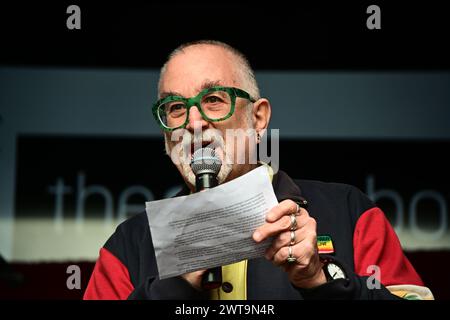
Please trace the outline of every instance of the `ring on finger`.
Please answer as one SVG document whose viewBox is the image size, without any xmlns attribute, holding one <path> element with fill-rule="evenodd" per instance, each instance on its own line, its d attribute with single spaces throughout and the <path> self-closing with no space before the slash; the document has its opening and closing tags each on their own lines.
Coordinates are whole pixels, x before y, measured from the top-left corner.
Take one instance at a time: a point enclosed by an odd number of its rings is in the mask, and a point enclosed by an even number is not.
<svg viewBox="0 0 450 320">
<path fill-rule="evenodd" d="M 295 231 L 290 231 L 290 245 L 294 245 L 295 243 Z"/>
<path fill-rule="evenodd" d="M 295 213 L 296 216 L 300 216 L 301 214 L 301 208 L 297 203 L 297 211 Z"/>
<path fill-rule="evenodd" d="M 293 246 L 289 245 L 288 250 L 289 250 L 287 260 L 286 258 L 287 263 L 291 264 L 296 262 L 297 261 L 297 257 L 296 259 L 292 254 L 292 247 Z"/>
<path fill-rule="evenodd" d="M 291 214 L 290 217 L 291 222 L 290 226 L 290 230 L 293 231 L 295 231 L 297 228 L 297 223 L 296 216 L 295 214 Z"/>
</svg>

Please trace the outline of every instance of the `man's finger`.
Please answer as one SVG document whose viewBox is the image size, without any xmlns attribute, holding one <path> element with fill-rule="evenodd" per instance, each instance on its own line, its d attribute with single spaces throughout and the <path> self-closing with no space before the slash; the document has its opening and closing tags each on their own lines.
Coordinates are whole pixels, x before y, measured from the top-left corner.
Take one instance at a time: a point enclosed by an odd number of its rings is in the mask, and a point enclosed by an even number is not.
<svg viewBox="0 0 450 320">
<path fill-rule="evenodd" d="M 297 265 L 309 265 L 310 262 L 316 251 L 310 241 L 305 240 L 300 243 L 292 247 L 292 256 L 297 258 Z M 287 264 L 287 259 L 289 255 L 289 247 L 284 247 L 279 250 L 275 254 L 273 258 L 273 263 L 278 266 L 282 265 Z"/>
<path fill-rule="evenodd" d="M 286 231 L 281 233 L 273 240 L 271 247 L 270 245 L 270 247 L 266 249 L 265 255 L 266 259 L 271 260 L 272 260 L 275 253 L 279 251 L 282 247 L 286 247 L 291 244 L 291 235 L 292 231 Z M 295 243 L 293 245 L 303 240 L 304 238 L 304 234 L 299 230 L 295 230 L 297 231 L 293 231 L 295 236 L 294 239 Z"/>
<path fill-rule="evenodd" d="M 266 250 L 265 255 L 266 259 L 271 260 L 275 254 L 277 252 L 283 247 L 288 247 L 291 243 L 291 231 L 286 231 L 278 235 L 273 241 L 271 246 Z M 309 237 L 314 236 L 314 231 L 309 229 L 301 228 L 295 231 L 294 234 L 295 236 L 293 245 L 297 244 Z"/>
<path fill-rule="evenodd" d="M 274 236 L 280 233 L 281 232 L 289 229 L 291 225 L 291 220 L 290 216 L 285 215 L 278 220 L 272 223 L 266 223 L 260 227 L 256 229 L 256 230 L 253 234 L 253 238 L 256 242 L 260 242 L 272 236 Z"/>
<path fill-rule="evenodd" d="M 253 235 L 253 239 L 257 242 L 260 242 L 264 240 L 269 237 L 277 235 L 282 232 L 291 229 L 291 214 L 285 215 L 276 221 L 271 223 L 266 223 L 258 228 L 256 230 Z M 301 228 L 309 221 L 310 217 L 306 210 L 302 209 L 302 213 L 300 216 L 296 216 L 296 221 L 297 229 Z"/>
<path fill-rule="evenodd" d="M 297 212 L 297 204 L 293 201 L 288 199 L 281 202 L 270 210 L 267 214 L 266 217 L 266 221 L 269 222 L 273 222 L 280 219 L 282 216 L 291 214 Z"/>
</svg>

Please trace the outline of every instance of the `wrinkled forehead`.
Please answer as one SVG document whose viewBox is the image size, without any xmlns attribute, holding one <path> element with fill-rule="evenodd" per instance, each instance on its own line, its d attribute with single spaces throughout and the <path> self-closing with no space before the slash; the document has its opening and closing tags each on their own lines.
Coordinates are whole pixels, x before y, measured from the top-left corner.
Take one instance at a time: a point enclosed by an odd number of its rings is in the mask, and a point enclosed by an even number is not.
<svg viewBox="0 0 450 320">
<path fill-rule="evenodd" d="M 236 60 L 232 54 L 221 48 L 212 46 L 195 46 L 191 48 L 187 48 L 182 52 L 174 56 L 168 63 L 164 74 L 161 75 L 159 94 L 161 97 L 170 93 L 177 93 L 182 96 L 189 97 L 194 96 L 203 89 L 212 85 L 231 86 L 239 87 L 240 83 L 237 68 Z"/>
</svg>

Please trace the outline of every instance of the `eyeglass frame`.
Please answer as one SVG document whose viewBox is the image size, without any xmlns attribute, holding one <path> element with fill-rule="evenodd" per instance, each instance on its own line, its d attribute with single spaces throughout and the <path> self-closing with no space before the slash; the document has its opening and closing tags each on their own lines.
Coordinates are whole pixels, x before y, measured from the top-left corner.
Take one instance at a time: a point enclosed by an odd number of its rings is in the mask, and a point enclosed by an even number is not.
<svg viewBox="0 0 450 320">
<path fill-rule="evenodd" d="M 253 103 L 257 101 L 249 95 L 250 94 L 243 90 L 235 87 L 213 86 L 214 87 L 207 88 L 201 91 L 195 96 L 190 98 L 186 98 L 181 96 L 176 96 L 172 95 L 158 100 L 152 107 L 152 112 L 155 119 L 163 130 L 170 132 L 185 127 L 189 121 L 189 112 L 192 107 L 195 106 L 197 107 L 203 119 L 209 122 L 217 122 L 225 120 L 229 118 L 234 114 L 235 108 L 236 97 L 238 97 L 246 99 Z M 226 116 L 216 119 L 212 119 L 207 116 L 202 109 L 201 104 L 201 100 L 205 95 L 215 91 L 224 91 L 228 93 L 230 97 L 231 101 L 231 105 L 230 110 Z M 187 110 L 186 118 L 185 122 L 181 125 L 177 127 L 171 128 L 164 125 L 158 114 L 158 110 L 161 105 L 173 101 L 179 101 L 184 102 Z"/>
</svg>

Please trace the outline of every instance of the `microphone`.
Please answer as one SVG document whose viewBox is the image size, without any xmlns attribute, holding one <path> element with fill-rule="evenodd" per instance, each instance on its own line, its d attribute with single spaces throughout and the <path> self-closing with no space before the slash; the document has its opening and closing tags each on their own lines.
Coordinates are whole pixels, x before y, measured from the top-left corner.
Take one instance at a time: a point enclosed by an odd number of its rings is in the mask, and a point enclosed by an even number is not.
<svg viewBox="0 0 450 320">
<path fill-rule="evenodd" d="M 217 175 L 220 170 L 222 164 L 220 159 L 216 154 L 214 149 L 209 147 L 205 147 L 196 150 L 193 154 L 191 162 L 191 167 L 196 178 L 195 185 L 196 192 L 215 187 L 218 185 Z M 203 275 L 201 284 L 203 289 L 208 290 L 218 288 L 222 285 L 222 272 L 221 267 L 216 267 L 208 270 Z"/>
</svg>

